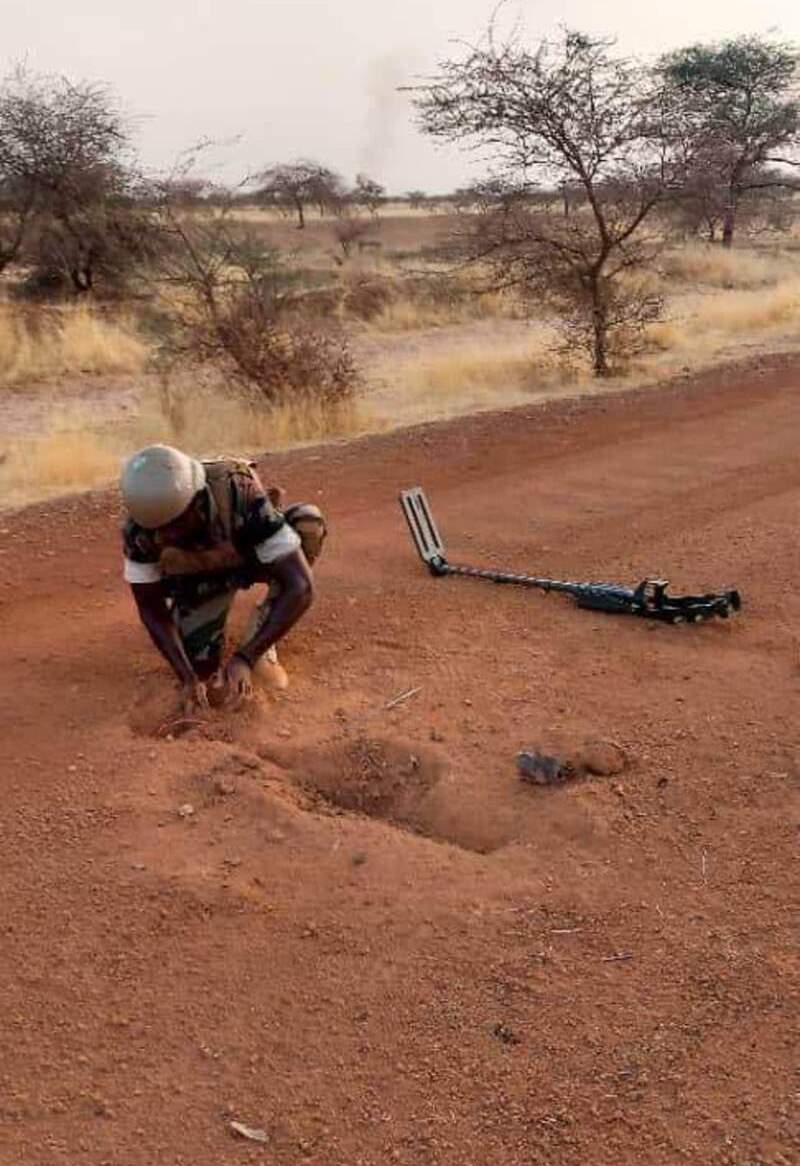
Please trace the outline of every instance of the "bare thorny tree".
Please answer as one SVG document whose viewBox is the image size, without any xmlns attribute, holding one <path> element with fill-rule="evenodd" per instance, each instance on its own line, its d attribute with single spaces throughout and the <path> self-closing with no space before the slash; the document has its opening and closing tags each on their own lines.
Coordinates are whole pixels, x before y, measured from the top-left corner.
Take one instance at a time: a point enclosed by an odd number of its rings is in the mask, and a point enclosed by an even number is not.
<svg viewBox="0 0 800 1166">
<path fill-rule="evenodd" d="M 279 255 L 235 216 L 236 192 L 205 189 L 203 207 L 190 209 L 174 194 L 186 184 L 172 176 L 169 181 L 153 185 L 149 195 L 160 238 L 157 265 L 151 265 L 158 283 L 161 302 L 167 307 L 171 328 L 164 349 L 162 365 L 165 375 L 175 357 L 202 363 L 207 361 L 225 368 L 238 389 L 254 394 L 261 403 L 278 404 L 307 398 L 325 406 L 337 406 L 349 396 L 358 377 L 347 341 L 338 329 L 310 321 L 300 307 L 295 273 L 281 262 Z M 188 173 L 195 159 L 191 154 L 183 169 Z"/>
<path fill-rule="evenodd" d="M 647 274 L 660 246 L 659 234 L 648 228 L 654 212 L 678 183 L 669 114 L 660 88 L 646 68 L 613 54 L 611 41 L 566 30 L 556 42 L 542 42 L 531 52 L 514 39 L 499 45 L 491 33 L 485 45 L 468 48 L 463 58 L 446 62 L 437 76 L 414 92 L 423 131 L 438 138 L 463 143 L 487 156 L 496 172 L 462 241 L 468 259 L 483 266 L 495 287 L 516 287 L 527 299 L 551 303 L 570 342 L 589 350 L 596 375 L 609 375 L 615 353 L 630 349 L 646 323 L 660 313 L 660 301 L 649 285 Z M 569 198 L 536 196 L 537 187 L 571 192 Z"/>
<path fill-rule="evenodd" d="M 321 216 L 328 209 L 335 209 L 345 197 L 345 190 L 342 178 L 336 172 L 316 161 L 307 159 L 300 159 L 293 162 L 270 166 L 258 176 L 257 200 L 266 206 L 274 206 L 285 212 L 297 214 L 297 229 L 305 229 L 307 205 L 316 205 Z"/>
</svg>

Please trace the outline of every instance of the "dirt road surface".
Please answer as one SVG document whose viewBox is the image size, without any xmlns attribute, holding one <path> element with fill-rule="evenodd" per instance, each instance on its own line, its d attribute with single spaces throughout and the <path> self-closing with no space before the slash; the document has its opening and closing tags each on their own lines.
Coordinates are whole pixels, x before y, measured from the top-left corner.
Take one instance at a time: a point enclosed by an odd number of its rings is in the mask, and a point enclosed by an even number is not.
<svg viewBox="0 0 800 1166">
<path fill-rule="evenodd" d="M 270 460 L 263 474 L 328 511 L 333 534 L 319 573 L 319 602 L 282 652 L 293 681 L 289 694 L 171 740 L 158 734 L 173 701 L 168 677 L 137 624 L 121 579 L 114 498 L 100 494 L 0 516 L 0 596 L 3 642 L 0 772 L 0 1152 L 1 1166 L 299 1166 L 487 1166 L 703 1163 L 748 1166 L 797 1162 L 797 782 L 800 757 L 800 553 L 800 362 L 786 360 L 643 393 L 518 410 Z M 566 599 L 427 577 L 413 554 L 395 499 L 400 486 L 425 485 L 455 557 L 575 578 L 668 576 L 677 590 L 739 585 L 746 607 L 737 621 L 679 629 L 579 611 Z M 626 770 L 546 790 L 522 783 L 514 772 L 516 750 L 548 740 L 613 739 L 627 755 Z M 265 1143 L 236 1136 L 232 1120 L 264 1132 Z M 394 696 L 421 690 L 389 710 Z"/>
</svg>

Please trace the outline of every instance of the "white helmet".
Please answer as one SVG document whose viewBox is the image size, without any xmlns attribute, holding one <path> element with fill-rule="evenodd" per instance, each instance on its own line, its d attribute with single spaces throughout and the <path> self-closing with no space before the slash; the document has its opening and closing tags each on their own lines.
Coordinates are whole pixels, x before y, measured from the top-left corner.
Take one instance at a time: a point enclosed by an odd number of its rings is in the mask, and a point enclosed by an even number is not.
<svg viewBox="0 0 800 1166">
<path fill-rule="evenodd" d="M 125 464 L 121 479 L 121 490 L 126 507 L 133 521 L 146 529 L 155 529 L 173 521 L 187 509 L 197 494 L 206 484 L 205 470 L 200 462 L 167 445 L 157 444 L 145 448 L 133 455 Z"/>
</svg>

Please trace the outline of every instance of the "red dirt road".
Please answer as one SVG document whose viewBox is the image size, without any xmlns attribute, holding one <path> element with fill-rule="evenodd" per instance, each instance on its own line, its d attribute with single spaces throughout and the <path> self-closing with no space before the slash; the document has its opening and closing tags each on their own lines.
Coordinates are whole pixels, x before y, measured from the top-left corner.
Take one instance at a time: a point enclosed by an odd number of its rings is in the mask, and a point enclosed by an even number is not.
<svg viewBox="0 0 800 1166">
<path fill-rule="evenodd" d="M 234 1163 L 333 1166 L 567 1166 L 687 1163 L 784 1166 L 797 1159 L 797 818 L 799 657 L 800 363 L 786 361 L 644 393 L 473 418 L 355 444 L 273 459 L 264 474 L 328 510 L 334 534 L 319 572 L 319 602 L 282 653 L 294 681 L 289 696 L 175 741 L 151 736 L 170 699 L 169 680 L 138 626 L 120 578 L 114 501 L 98 495 L 0 517 L 0 601 L 4 657 L 0 747 L 0 1157 L 1 1166 L 227 1166 Z M 734 623 L 676 629 L 579 611 L 566 599 L 425 576 L 411 549 L 395 500 L 398 488 L 424 483 L 455 556 L 567 577 L 633 581 L 650 572 L 670 577 L 676 590 L 739 585 L 747 607 Z M 518 748 L 557 736 L 614 738 L 628 753 L 627 771 L 550 790 L 523 785 L 514 772 Z M 235 1138 L 231 1119 L 266 1132 L 265 1145 Z M 416 686 L 421 692 L 387 712 L 386 702 Z"/>
</svg>

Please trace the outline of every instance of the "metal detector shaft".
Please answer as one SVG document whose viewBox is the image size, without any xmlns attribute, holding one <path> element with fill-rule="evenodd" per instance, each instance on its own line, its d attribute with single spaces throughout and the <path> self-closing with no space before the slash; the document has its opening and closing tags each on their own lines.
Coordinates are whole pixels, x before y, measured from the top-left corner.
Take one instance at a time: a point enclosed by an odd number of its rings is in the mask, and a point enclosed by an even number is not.
<svg viewBox="0 0 800 1166">
<path fill-rule="evenodd" d="M 500 584 L 508 584 L 547 591 L 567 593 L 579 598 L 587 589 L 598 590 L 611 594 L 619 593 L 620 598 L 630 598 L 633 594 L 631 589 L 607 583 L 581 583 L 487 569 L 481 569 L 442 561 L 432 573 L 439 575 L 455 575 L 483 579 Z"/>
<path fill-rule="evenodd" d="M 739 592 L 734 590 L 690 596 L 672 596 L 667 593 L 668 581 L 661 579 L 645 579 L 635 588 L 601 582 L 573 582 L 449 563 L 441 537 L 426 496 L 419 486 L 402 492 L 400 498 L 401 506 L 420 557 L 434 576 L 460 576 L 536 589 L 570 594 L 576 599 L 579 607 L 615 613 L 631 614 L 673 623 L 696 622 L 712 617 L 727 618 L 741 607 Z"/>
</svg>

